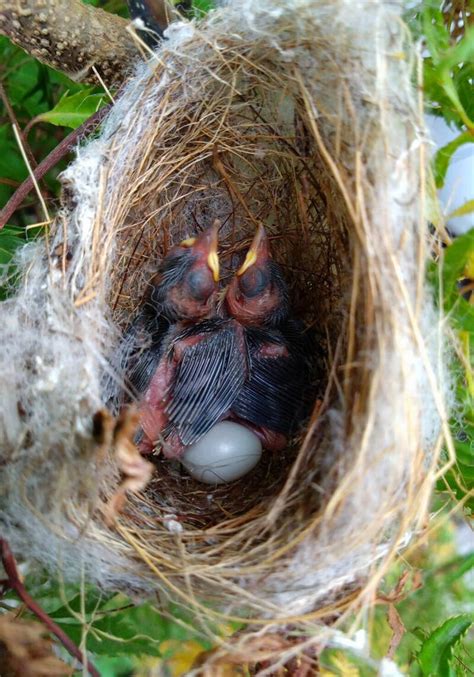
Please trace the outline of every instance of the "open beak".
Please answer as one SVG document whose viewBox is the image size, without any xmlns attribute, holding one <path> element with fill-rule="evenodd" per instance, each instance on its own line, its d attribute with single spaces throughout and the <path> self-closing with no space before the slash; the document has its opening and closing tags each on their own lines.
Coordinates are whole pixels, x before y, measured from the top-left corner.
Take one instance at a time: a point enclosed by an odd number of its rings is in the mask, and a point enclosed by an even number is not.
<svg viewBox="0 0 474 677">
<path fill-rule="evenodd" d="M 259 225 L 253 240 L 249 249 L 247 252 L 246 257 L 242 265 L 237 272 L 237 276 L 241 276 L 253 265 L 259 260 L 267 259 L 269 255 L 268 242 L 265 230 L 263 225 Z"/>
<path fill-rule="evenodd" d="M 219 280 L 220 269 L 219 271 L 218 244 L 218 233 L 220 225 L 220 221 L 216 219 L 211 227 L 196 237 L 191 237 L 180 242 L 179 246 L 188 248 L 192 248 L 196 250 L 201 250 L 206 255 L 206 262 L 212 273 L 214 281 L 217 283 Z"/>
</svg>

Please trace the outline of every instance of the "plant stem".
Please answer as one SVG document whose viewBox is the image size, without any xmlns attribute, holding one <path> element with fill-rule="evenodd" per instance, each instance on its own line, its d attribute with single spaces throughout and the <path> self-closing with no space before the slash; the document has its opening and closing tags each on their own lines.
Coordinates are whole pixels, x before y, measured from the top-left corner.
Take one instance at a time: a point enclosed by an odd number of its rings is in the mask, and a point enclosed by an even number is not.
<svg viewBox="0 0 474 677">
<path fill-rule="evenodd" d="M 102 120 L 113 104 L 107 104 L 89 118 L 84 123 L 74 130 L 53 149 L 49 155 L 40 162 L 33 172 L 37 181 L 40 179 L 62 159 L 78 141 L 81 136 L 86 134 L 93 130 Z M 18 188 L 5 206 L 0 212 L 0 230 L 4 227 L 10 218 L 34 187 L 33 179 L 29 176 Z"/>
<path fill-rule="evenodd" d="M 87 669 L 92 677 L 100 677 L 100 674 L 90 661 L 85 662 L 82 651 L 75 644 L 53 620 L 48 615 L 27 592 L 20 578 L 15 559 L 8 543 L 5 539 L 0 538 L 0 555 L 3 566 L 7 575 L 8 584 L 11 589 L 15 591 L 18 596 L 28 609 L 43 623 L 50 633 L 54 635 L 71 655 L 87 667 Z"/>
</svg>

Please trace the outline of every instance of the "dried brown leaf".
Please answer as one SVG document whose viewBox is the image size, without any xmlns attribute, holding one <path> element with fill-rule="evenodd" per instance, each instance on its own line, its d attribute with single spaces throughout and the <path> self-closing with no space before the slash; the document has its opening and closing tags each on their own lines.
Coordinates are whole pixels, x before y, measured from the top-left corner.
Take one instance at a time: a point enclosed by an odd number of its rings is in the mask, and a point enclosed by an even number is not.
<svg viewBox="0 0 474 677">
<path fill-rule="evenodd" d="M 73 669 L 54 655 L 52 641 L 46 637 L 46 631 L 43 625 L 37 622 L 20 620 L 9 614 L 0 617 L 0 674 L 4 677 L 60 677 L 66 675 L 72 675 Z"/>
<path fill-rule="evenodd" d="M 393 632 L 389 647 L 387 654 L 387 658 L 393 659 L 395 652 L 399 645 L 406 631 L 406 629 L 398 612 L 393 604 L 389 604 L 388 609 L 388 623 Z"/>
<path fill-rule="evenodd" d="M 145 460 L 138 450 L 133 441 L 138 424 L 139 418 L 138 414 L 133 408 L 127 408 L 120 415 L 116 421 L 112 436 L 112 452 L 118 469 L 122 476 L 121 482 L 105 508 L 105 516 L 108 523 L 112 525 L 118 515 L 123 509 L 125 505 L 127 492 L 137 493 L 143 490 L 147 485 L 151 477 L 154 467 L 151 463 Z"/>
</svg>

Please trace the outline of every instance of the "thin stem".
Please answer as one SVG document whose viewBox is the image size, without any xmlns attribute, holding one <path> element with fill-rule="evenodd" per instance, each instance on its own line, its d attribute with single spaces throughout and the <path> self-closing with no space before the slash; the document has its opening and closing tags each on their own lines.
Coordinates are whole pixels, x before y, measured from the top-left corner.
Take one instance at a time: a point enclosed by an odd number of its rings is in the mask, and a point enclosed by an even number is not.
<svg viewBox="0 0 474 677">
<path fill-rule="evenodd" d="M 33 172 L 34 176 L 37 181 L 40 179 L 62 159 L 77 142 L 79 138 L 93 130 L 102 120 L 110 109 L 112 104 L 108 104 L 95 113 L 76 129 L 74 130 L 54 148 L 49 155 L 40 162 Z M 0 230 L 6 225 L 11 217 L 34 187 L 33 179 L 29 176 L 18 188 L 5 206 L 0 212 Z"/>
<path fill-rule="evenodd" d="M 82 652 L 76 645 L 52 619 L 48 615 L 27 592 L 20 578 L 15 559 L 8 543 L 5 539 L 0 538 L 0 555 L 3 566 L 7 575 L 8 585 L 14 591 L 29 610 L 43 623 L 50 633 L 54 635 L 71 655 L 87 667 L 87 669 L 92 677 L 100 677 L 100 674 L 90 661 L 85 662 Z"/>
<path fill-rule="evenodd" d="M 38 164 L 30 147 L 27 141 L 27 134 L 21 127 L 19 123 L 14 110 L 7 95 L 4 85 L 0 81 L 0 97 L 5 107 L 5 109 L 12 125 L 18 128 L 24 149 L 27 154 L 30 165 L 35 169 Z"/>
</svg>

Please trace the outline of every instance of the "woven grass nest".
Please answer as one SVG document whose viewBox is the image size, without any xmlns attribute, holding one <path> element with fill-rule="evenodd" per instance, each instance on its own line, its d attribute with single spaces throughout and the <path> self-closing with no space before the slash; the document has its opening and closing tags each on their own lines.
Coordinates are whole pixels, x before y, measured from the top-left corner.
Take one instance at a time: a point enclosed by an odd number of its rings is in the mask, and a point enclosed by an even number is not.
<svg viewBox="0 0 474 677">
<path fill-rule="evenodd" d="M 46 241 L 29 245 L 21 252 L 19 290 L 3 304 L 1 325 L 3 525 L 14 549 L 73 580 L 82 575 L 98 584 L 144 595 L 156 592 L 198 612 L 200 622 L 247 618 L 238 645 L 280 628 L 309 643 L 330 630 L 324 624 L 338 622 L 369 605 L 390 562 L 424 520 L 433 480 L 444 415 L 439 323 L 424 284 L 424 265 L 430 249 L 423 214 L 424 146 L 422 122 L 411 84 L 415 59 L 395 3 L 306 0 L 239 1 L 213 12 L 200 25 L 174 24 L 160 50 L 130 78 L 96 138 L 77 150 L 77 158 L 63 176 L 64 204 Z M 267 454 L 254 475 L 215 489 L 194 481 L 168 461 L 157 458 L 151 480 L 141 491 L 140 466 L 124 469 L 118 442 L 133 424 L 122 419 L 114 434 L 112 414 L 104 411 L 122 376 L 114 367 L 122 336 L 140 304 L 148 280 L 172 244 L 210 225 L 216 217 L 222 222 L 220 246 L 225 281 L 248 246 L 258 223 L 264 224 L 290 287 L 294 314 L 313 326 L 318 339 L 320 374 L 313 411 L 302 432 L 282 455 Z M 121 512 L 110 521 L 109 502 L 124 487 L 130 489 Z M 297 643 L 267 650 L 282 660 L 298 650 Z"/>
</svg>

